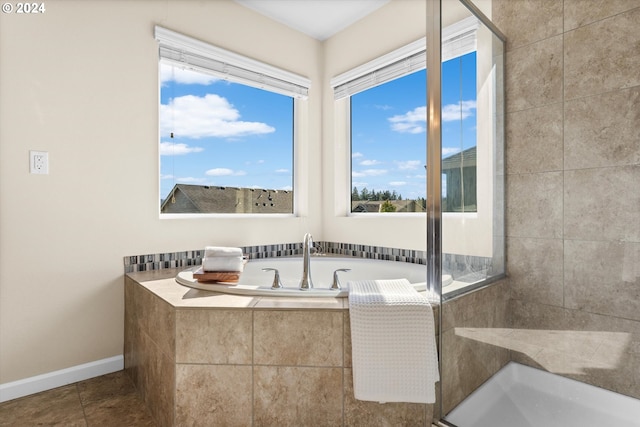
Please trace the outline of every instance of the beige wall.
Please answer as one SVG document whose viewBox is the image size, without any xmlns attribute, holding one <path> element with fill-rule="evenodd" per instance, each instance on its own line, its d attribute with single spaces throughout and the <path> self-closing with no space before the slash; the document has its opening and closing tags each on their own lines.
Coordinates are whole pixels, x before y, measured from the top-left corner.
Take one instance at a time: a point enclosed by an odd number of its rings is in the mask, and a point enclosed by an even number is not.
<svg viewBox="0 0 640 427">
<path fill-rule="evenodd" d="M 507 268 L 511 286 L 513 331 L 511 347 L 513 359 L 640 398 L 640 272 L 640 34 L 637 29 L 640 21 L 640 0 L 622 0 L 603 2 L 572 0 L 528 1 L 494 0 L 493 19 L 509 40 L 506 67 L 507 137 L 506 159 L 507 173 Z"/>
<path fill-rule="evenodd" d="M 310 176 L 318 176 L 320 149 L 320 43 L 229 1 L 47 1 L 44 15 L 0 14 L 0 239 L 0 384 L 123 354 L 123 256 L 196 249 L 209 244 L 240 245 L 301 241 L 304 232 L 320 233 L 320 217 L 305 214 L 320 211 L 320 199 L 309 198 L 301 209 L 305 215 L 298 218 L 160 220 L 158 213 L 158 97 L 157 44 L 152 34 L 155 23 L 310 78 L 314 83 L 305 113 L 308 128 L 298 154 Z M 29 149 L 49 151 L 50 175 L 29 175 L 28 158 Z M 320 194 L 320 182 L 302 177 L 298 183 L 304 194 Z M 260 33 L 246 29 L 260 28 Z"/>
<path fill-rule="evenodd" d="M 398 216 L 391 218 L 360 217 L 356 218 L 346 215 L 351 190 L 346 183 L 350 182 L 350 161 L 351 157 L 348 133 L 345 122 L 348 100 L 334 102 L 330 80 L 336 76 L 426 36 L 426 2 L 411 0 L 394 0 L 355 24 L 324 42 L 323 117 L 323 144 L 322 148 L 323 162 L 323 202 L 322 206 L 323 238 L 329 241 L 344 242 L 348 241 L 369 244 L 420 250 L 425 250 L 426 240 L 426 222 L 424 216 Z"/>
</svg>

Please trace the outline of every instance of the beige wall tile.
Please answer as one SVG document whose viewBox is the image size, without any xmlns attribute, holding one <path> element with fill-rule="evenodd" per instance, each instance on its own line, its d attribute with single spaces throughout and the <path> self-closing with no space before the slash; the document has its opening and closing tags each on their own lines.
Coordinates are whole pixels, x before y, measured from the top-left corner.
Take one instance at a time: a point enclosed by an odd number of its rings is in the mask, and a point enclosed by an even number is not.
<svg viewBox="0 0 640 427">
<path fill-rule="evenodd" d="M 137 317 L 141 330 L 149 336 L 157 345 L 158 349 L 173 359 L 175 356 L 175 310 L 166 302 L 141 286 L 135 287 L 135 300 Z"/>
<path fill-rule="evenodd" d="M 464 336 L 467 332 L 471 335 L 475 332 L 470 328 L 454 328 L 443 333 L 441 346 L 443 357 L 441 363 L 441 383 L 443 412 L 446 414 L 497 371 L 496 347 L 490 344 Z"/>
<path fill-rule="evenodd" d="M 640 7 L 610 18 L 587 25 L 566 33 L 564 37 L 564 61 L 565 99 L 571 99 L 639 85 L 640 81 L 640 31 L 638 31 L 638 22 L 640 22 Z"/>
<path fill-rule="evenodd" d="M 513 332 L 510 338 L 513 344 L 512 360 L 634 397 L 639 398 L 640 371 L 636 368 L 640 362 L 640 322 L 616 317 L 516 300 L 512 300 Z M 523 343 L 517 348 L 518 343 Z"/>
<path fill-rule="evenodd" d="M 507 47 L 511 49 L 557 35 L 562 33 L 563 27 L 563 10 L 561 1 L 553 0 L 492 0 L 492 19 L 494 23 L 504 34 L 509 35 Z"/>
<path fill-rule="evenodd" d="M 564 20 L 565 32 L 576 28 L 617 14 L 635 8 L 640 7 L 638 0 L 572 0 L 568 1 L 564 1 Z"/>
<path fill-rule="evenodd" d="M 175 361 L 160 351 L 155 343 L 150 339 L 146 333 L 141 333 L 141 340 L 140 351 L 139 353 L 141 362 L 139 371 L 139 377 L 142 383 L 143 395 L 146 404 L 154 419 L 161 427 L 173 425 L 174 416 L 175 372 Z"/>
<path fill-rule="evenodd" d="M 352 367 L 352 349 L 351 336 L 350 321 L 350 317 L 348 312 L 346 312 L 344 318 L 344 341 L 343 339 L 344 347 L 344 362 L 343 367 Z"/>
<path fill-rule="evenodd" d="M 506 154 L 506 173 L 510 174 L 519 173 L 532 173 L 563 170 L 563 120 L 562 102 L 552 105 L 509 113 L 507 119 L 506 139 L 508 143 Z"/>
<path fill-rule="evenodd" d="M 640 164 L 640 86 L 632 88 L 574 100 L 566 102 L 564 118 L 564 162 L 567 169 L 629 165 L 634 164 Z"/>
<path fill-rule="evenodd" d="M 343 360 L 343 311 L 320 311 L 306 310 L 302 311 L 258 310 L 254 313 L 254 364 L 277 365 L 336 366 L 342 366 Z"/>
<path fill-rule="evenodd" d="M 634 271 L 640 263 L 640 243 L 568 240 L 565 244 L 565 307 L 631 319 L 640 320 L 640 276 Z"/>
<path fill-rule="evenodd" d="M 562 237 L 562 188 L 563 183 L 562 172 L 547 172 L 543 173 L 515 175 L 509 175 L 507 179 L 507 198 L 506 232 L 509 237 L 557 238 Z"/>
<path fill-rule="evenodd" d="M 342 368 L 254 366 L 254 426 L 330 426 L 342 424 L 343 380 Z"/>
<path fill-rule="evenodd" d="M 352 369 L 344 369 L 344 392 L 345 396 L 344 405 L 344 426 L 360 426 L 364 427 L 373 426 L 423 426 L 433 418 L 433 405 L 414 403 L 383 403 L 357 400 L 354 396 L 353 385 L 353 373 Z"/>
<path fill-rule="evenodd" d="M 588 169 L 566 171 L 564 175 L 564 236 L 568 239 L 595 240 L 618 240 L 636 242 L 640 242 L 640 219 L 638 215 L 640 207 L 640 165 L 630 166 Z"/>
<path fill-rule="evenodd" d="M 556 103 L 561 101 L 563 88 L 562 50 L 563 36 L 555 36 L 511 51 L 506 55 L 506 112 L 513 112 Z"/>
<path fill-rule="evenodd" d="M 248 426 L 252 424 L 252 366 L 224 365 L 200 365 L 178 364 L 176 368 L 176 426 Z"/>
<path fill-rule="evenodd" d="M 510 279 L 512 298 L 534 301 L 540 303 L 561 306 L 563 305 L 563 241 L 559 239 L 538 239 L 513 237 L 507 239 L 507 256 L 511 261 L 508 266 L 508 274 Z"/>
<path fill-rule="evenodd" d="M 251 364 L 252 359 L 252 312 L 248 310 L 181 309 L 176 312 L 176 363 L 183 363 Z"/>
</svg>

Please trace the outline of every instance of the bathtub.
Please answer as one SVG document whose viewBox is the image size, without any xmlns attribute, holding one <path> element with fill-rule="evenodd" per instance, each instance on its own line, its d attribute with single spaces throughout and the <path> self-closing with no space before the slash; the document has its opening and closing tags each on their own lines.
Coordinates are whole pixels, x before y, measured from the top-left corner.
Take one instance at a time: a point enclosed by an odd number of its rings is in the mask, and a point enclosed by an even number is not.
<svg viewBox="0 0 640 427">
<path fill-rule="evenodd" d="M 445 420 L 459 427 L 599 427 L 603 426 L 632 427 L 640 427 L 640 400 L 517 363 L 510 362 L 448 414 Z"/>
<path fill-rule="evenodd" d="M 354 280 L 379 279 L 397 279 L 406 278 L 419 291 L 426 291 L 426 266 L 421 264 L 345 257 L 313 256 L 310 262 L 311 277 L 314 285 L 313 289 L 303 291 L 299 289 L 299 282 L 302 277 L 303 265 L 302 257 L 290 257 L 270 258 L 251 260 L 246 264 L 237 284 L 211 283 L 199 282 L 193 278 L 193 272 L 200 267 L 194 267 L 180 272 L 176 277 L 177 282 L 183 285 L 197 289 L 234 294 L 264 296 L 330 297 L 346 297 L 348 293 L 347 281 Z M 276 268 L 279 272 L 281 281 L 284 287 L 279 289 L 271 289 L 274 276 L 274 271 L 263 271 L 264 268 Z M 333 272 L 339 269 L 350 269 L 338 273 L 342 289 L 338 290 L 330 290 L 333 280 Z M 443 276 L 443 285 L 448 284 L 452 281 L 450 276 Z"/>
</svg>

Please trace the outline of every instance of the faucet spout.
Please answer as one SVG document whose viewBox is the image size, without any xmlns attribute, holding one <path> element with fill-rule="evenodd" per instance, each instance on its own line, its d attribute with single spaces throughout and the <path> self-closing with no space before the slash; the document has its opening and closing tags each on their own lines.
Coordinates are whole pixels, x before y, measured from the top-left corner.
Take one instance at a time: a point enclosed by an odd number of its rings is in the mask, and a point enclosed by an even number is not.
<svg viewBox="0 0 640 427">
<path fill-rule="evenodd" d="M 310 233 L 305 233 L 303 241 L 303 274 L 302 278 L 300 282 L 300 290 L 308 290 L 314 287 L 313 285 L 310 273 L 310 259 L 311 249 L 313 246 L 313 239 Z"/>
</svg>

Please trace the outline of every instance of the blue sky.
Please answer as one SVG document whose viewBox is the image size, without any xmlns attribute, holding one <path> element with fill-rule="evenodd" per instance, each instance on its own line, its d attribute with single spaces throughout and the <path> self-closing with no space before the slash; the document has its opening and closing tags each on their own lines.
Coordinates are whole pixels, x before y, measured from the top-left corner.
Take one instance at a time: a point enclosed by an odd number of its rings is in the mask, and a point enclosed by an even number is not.
<svg viewBox="0 0 640 427">
<path fill-rule="evenodd" d="M 165 197 L 176 183 L 292 190 L 292 174 L 293 102 L 291 98 L 161 63 L 160 149 L 161 159 L 161 198 Z M 406 199 L 425 197 L 426 72 L 422 71 L 352 96 L 352 185 L 359 189 L 395 191 Z M 475 53 L 443 63 L 443 158 L 475 144 Z"/>
</svg>

